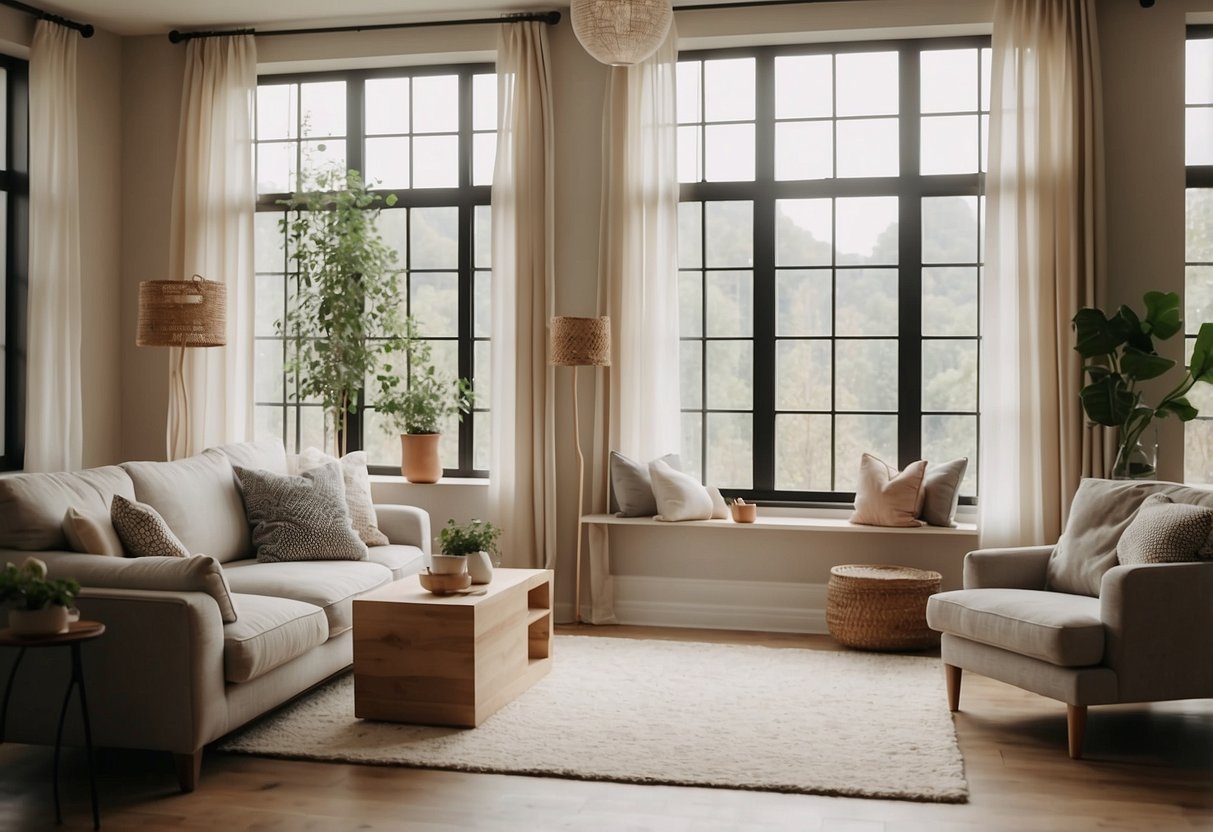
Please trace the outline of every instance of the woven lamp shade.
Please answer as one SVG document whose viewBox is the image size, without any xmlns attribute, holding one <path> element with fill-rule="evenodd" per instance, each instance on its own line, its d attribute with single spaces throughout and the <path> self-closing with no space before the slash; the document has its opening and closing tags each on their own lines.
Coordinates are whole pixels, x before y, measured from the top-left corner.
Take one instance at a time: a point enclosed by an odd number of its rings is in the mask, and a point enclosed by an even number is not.
<svg viewBox="0 0 1213 832">
<path fill-rule="evenodd" d="M 550 319 L 550 364 L 558 366 L 610 366 L 611 341 L 609 317 L 581 317 L 560 316 Z"/>
<path fill-rule="evenodd" d="M 576 37 L 590 55 L 602 63 L 612 65 L 630 65 L 638 63 L 652 55 L 666 38 L 673 18 L 672 0 L 572 0 L 570 12 L 572 27 Z"/>
<path fill-rule="evenodd" d="M 196 277 L 188 281 L 145 281 L 140 283 L 136 345 L 144 346 L 188 347 L 192 348 L 222 346 L 226 344 L 225 326 L 226 288 L 224 284 Z"/>
</svg>

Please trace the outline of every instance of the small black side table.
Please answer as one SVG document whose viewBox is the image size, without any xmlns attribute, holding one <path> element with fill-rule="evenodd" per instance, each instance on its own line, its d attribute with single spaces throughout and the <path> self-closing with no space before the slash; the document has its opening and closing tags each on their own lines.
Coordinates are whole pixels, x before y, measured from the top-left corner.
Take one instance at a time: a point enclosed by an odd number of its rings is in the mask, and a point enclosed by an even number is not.
<svg viewBox="0 0 1213 832">
<path fill-rule="evenodd" d="M 19 652 L 10 672 L 0 710 L 0 742 L 4 741 L 5 725 L 9 702 L 16 674 L 27 649 L 33 648 L 67 646 L 71 647 L 71 676 L 59 717 L 54 756 L 54 776 L 53 789 L 57 824 L 62 822 L 59 793 L 59 763 L 63 727 L 73 688 L 78 688 L 83 724 L 89 775 L 94 829 L 101 829 L 93 761 L 93 751 L 80 648 L 83 642 L 99 637 L 105 632 L 105 625 L 99 622 L 82 620 L 69 624 L 69 632 L 37 637 L 16 635 L 9 629 L 0 630 L 0 647 L 18 647 Z"/>
</svg>

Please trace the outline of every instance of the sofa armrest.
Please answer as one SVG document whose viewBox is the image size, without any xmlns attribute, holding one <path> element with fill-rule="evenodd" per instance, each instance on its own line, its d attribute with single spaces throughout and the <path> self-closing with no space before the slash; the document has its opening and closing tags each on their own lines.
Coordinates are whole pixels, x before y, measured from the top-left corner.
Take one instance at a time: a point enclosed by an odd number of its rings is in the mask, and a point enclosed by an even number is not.
<svg viewBox="0 0 1213 832">
<path fill-rule="evenodd" d="M 1047 564 L 1054 546 L 1038 546 L 979 550 L 970 552 L 965 556 L 963 571 L 963 585 L 965 589 L 996 588 L 1044 590 L 1046 583 Z"/>
<path fill-rule="evenodd" d="M 102 621 L 107 631 L 99 638 L 83 644 L 81 650 L 94 744 L 103 747 L 120 747 L 192 753 L 228 730 L 223 659 L 224 633 L 218 608 L 210 597 L 200 592 L 171 592 L 86 588 L 76 599 L 83 619 Z M 6 729 L 6 740 L 49 745 L 54 743 L 59 701 L 68 679 L 67 651 L 40 648 L 27 653 L 15 678 Z M 69 713 L 64 733 L 70 743 L 83 744 L 81 729 L 74 707 Z M 0 649 L 0 678 L 6 678 L 18 651 Z"/>
<path fill-rule="evenodd" d="M 378 527 L 389 539 L 392 544 L 411 545 L 420 548 L 427 558 L 431 555 L 431 535 L 429 514 L 423 509 L 412 506 L 393 504 L 377 504 L 375 508 Z"/>
<path fill-rule="evenodd" d="M 1117 672 L 1121 702 L 1213 697 L 1213 562 L 1119 565 L 1109 570 L 1102 578 L 1100 597 L 1101 618 L 1106 628 L 1105 664 Z"/>
</svg>

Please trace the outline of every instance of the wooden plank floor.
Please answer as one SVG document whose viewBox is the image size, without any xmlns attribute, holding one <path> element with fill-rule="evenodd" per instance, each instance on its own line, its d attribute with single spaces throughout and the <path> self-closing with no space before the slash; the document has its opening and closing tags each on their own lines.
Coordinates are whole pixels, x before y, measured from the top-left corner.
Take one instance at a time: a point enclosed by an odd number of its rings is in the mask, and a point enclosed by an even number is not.
<svg viewBox="0 0 1213 832">
<path fill-rule="evenodd" d="M 827 832 L 1054 830 L 1122 829 L 1159 831 L 1213 829 L 1213 700 L 1091 709 L 1085 761 L 1069 761 L 1065 749 L 1065 708 L 1060 704 L 968 673 L 955 723 L 971 789 L 969 804 L 951 805 L 777 794 L 716 789 L 663 787 L 279 760 L 207 752 L 197 793 L 178 794 L 169 755 L 107 751 L 98 757 L 104 830 L 318 830 L 653 830 L 657 832 L 712 832 L 716 830 L 789 830 Z M 53 756 L 49 748 L 0 745 L 0 831 L 54 829 L 50 779 Z M 698 640 L 837 650 L 827 637 L 621 627 L 568 627 L 557 627 L 559 633 Z M 72 749 L 63 756 L 65 829 L 91 829 L 83 753 Z"/>
</svg>

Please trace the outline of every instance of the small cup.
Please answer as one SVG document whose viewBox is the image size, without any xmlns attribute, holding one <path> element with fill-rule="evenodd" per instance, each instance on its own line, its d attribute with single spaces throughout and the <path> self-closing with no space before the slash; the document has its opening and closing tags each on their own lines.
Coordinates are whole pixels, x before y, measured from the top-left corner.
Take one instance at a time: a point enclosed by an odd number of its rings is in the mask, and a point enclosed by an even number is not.
<svg viewBox="0 0 1213 832">
<path fill-rule="evenodd" d="M 739 504 L 735 503 L 730 506 L 734 522 L 741 523 L 754 523 L 757 515 L 757 505 L 751 503 Z"/>
</svg>

